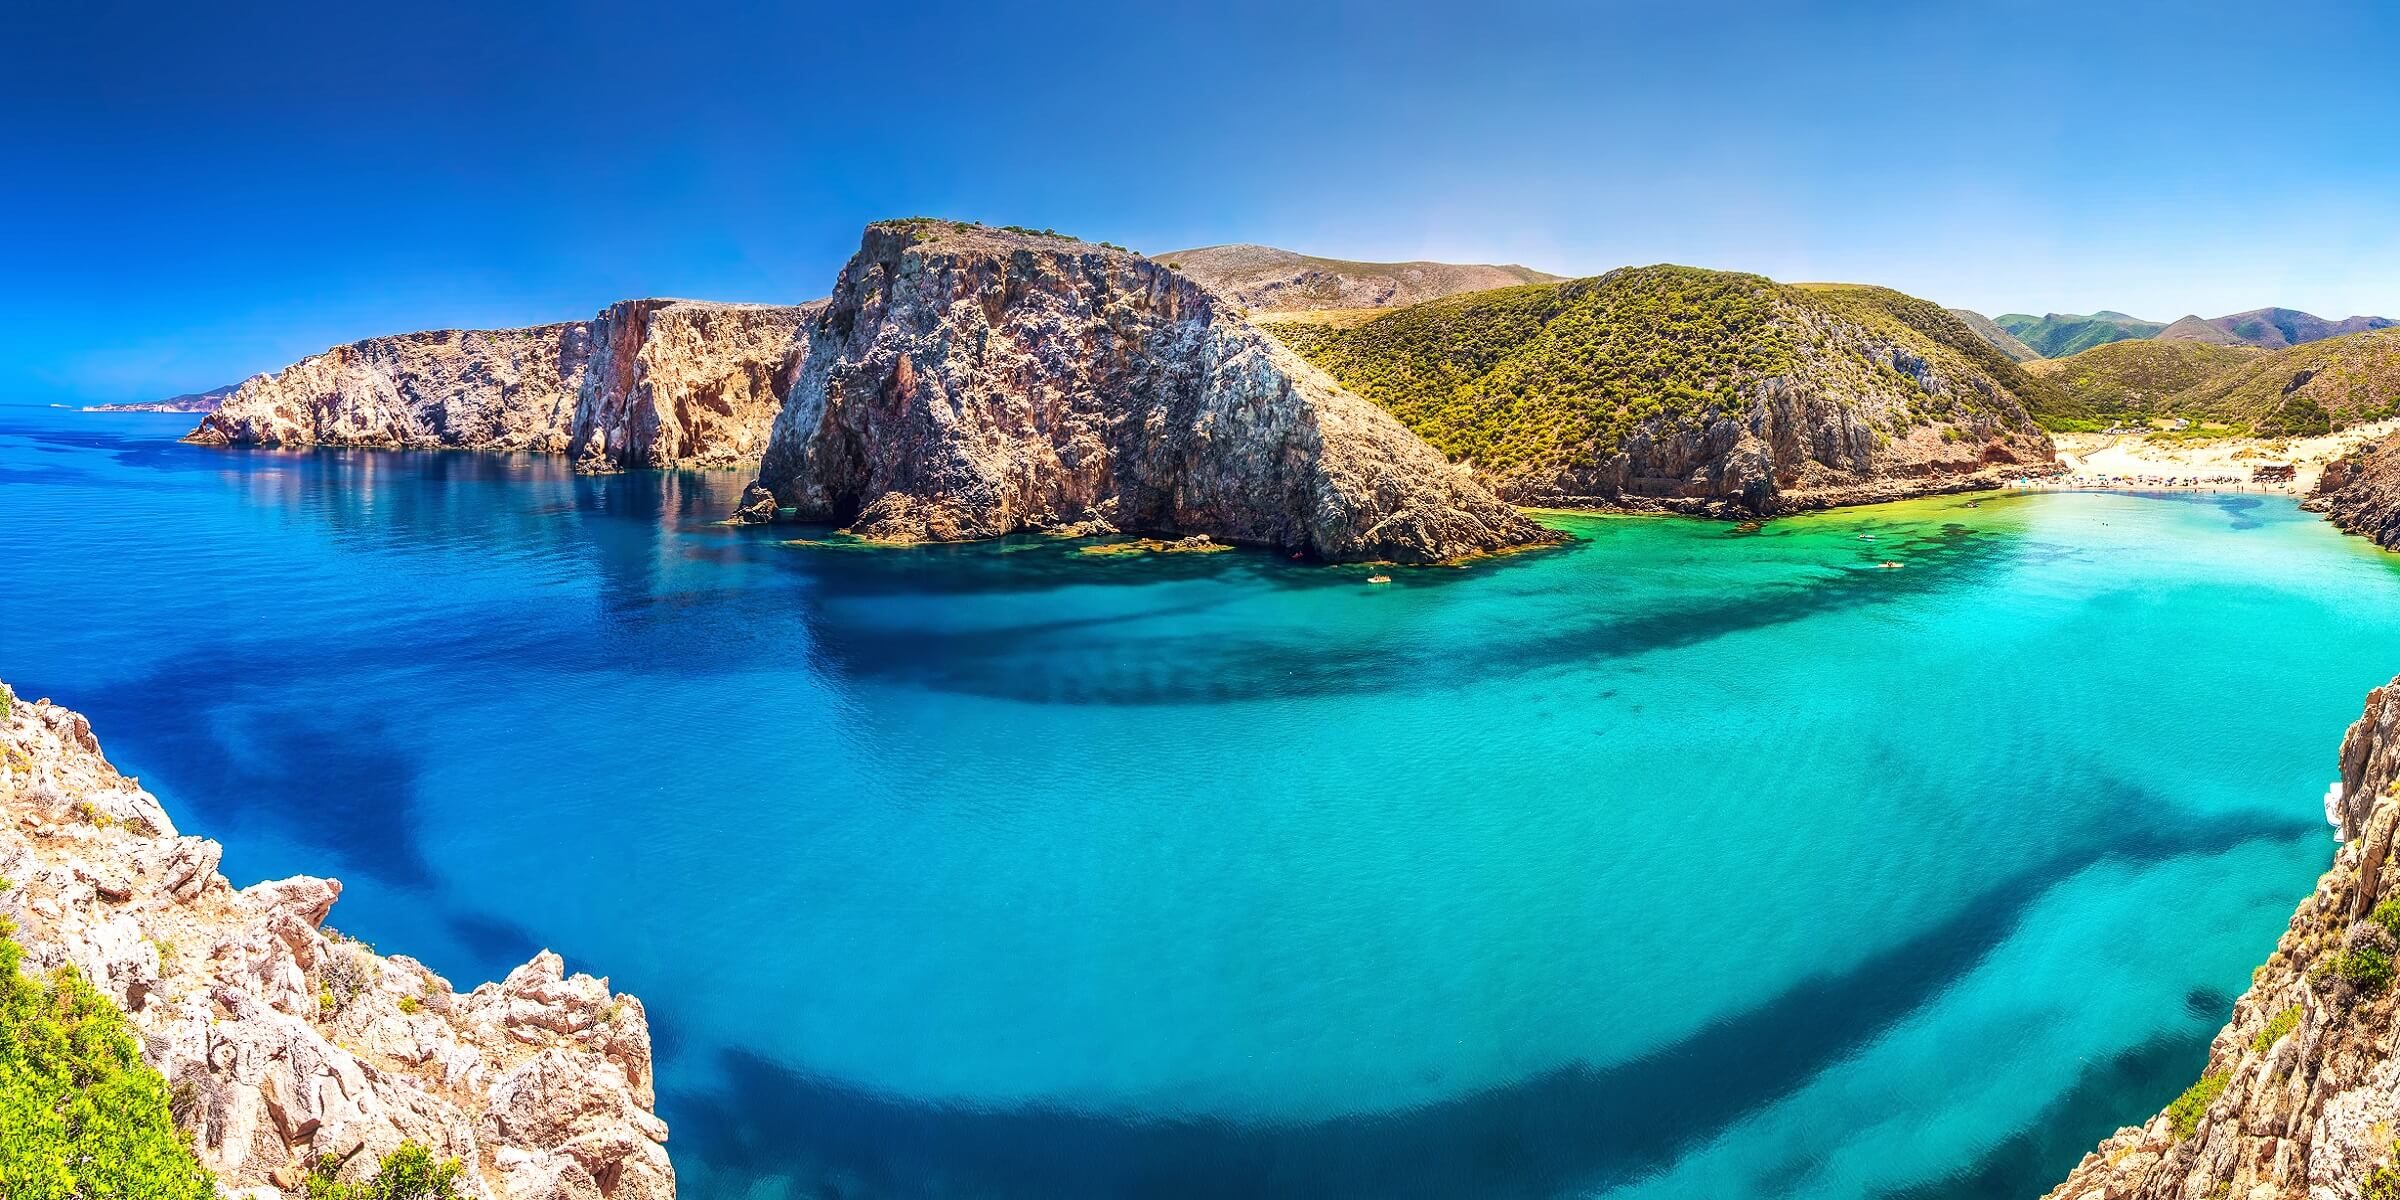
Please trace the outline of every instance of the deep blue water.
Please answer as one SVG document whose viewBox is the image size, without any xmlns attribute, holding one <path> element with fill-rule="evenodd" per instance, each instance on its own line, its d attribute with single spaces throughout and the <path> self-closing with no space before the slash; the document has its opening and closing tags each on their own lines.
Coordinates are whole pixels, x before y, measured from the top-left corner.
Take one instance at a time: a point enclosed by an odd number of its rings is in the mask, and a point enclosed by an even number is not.
<svg viewBox="0 0 2400 1200">
<path fill-rule="evenodd" d="M 236 882 L 309 871 L 346 880 L 333 924 L 473 984 L 547 945 L 645 998 L 658 1039 L 663 1109 L 686 1196 L 2033 1196 L 2107 1132 L 2172 1098 L 2332 849 L 2318 803 L 2364 691 L 2400 670 L 2400 576 L 2386 557 L 2273 498 L 2066 495 L 1951 498 L 1776 522 L 1754 537 L 1698 521 L 1556 517 L 1578 544 L 1451 572 L 1310 568 L 1251 553 L 1110 559 L 1042 538 L 910 551 L 784 544 L 793 532 L 722 528 L 739 476 L 662 473 L 576 479 L 555 460 L 464 454 L 226 452 L 174 444 L 189 418 L 97 415 L 0 406 L 0 679 L 88 711 L 113 758 L 160 794 L 184 828 L 222 839 Z"/>
</svg>

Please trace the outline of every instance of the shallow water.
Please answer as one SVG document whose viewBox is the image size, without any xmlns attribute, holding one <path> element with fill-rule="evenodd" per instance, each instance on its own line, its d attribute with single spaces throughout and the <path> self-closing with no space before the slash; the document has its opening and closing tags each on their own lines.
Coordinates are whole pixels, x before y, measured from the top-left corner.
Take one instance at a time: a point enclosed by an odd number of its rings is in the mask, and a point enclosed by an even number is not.
<svg viewBox="0 0 2400 1200">
<path fill-rule="evenodd" d="M 659 1041 L 662 1101 L 686 1195 L 2024 1196 L 2039 1193 L 2109 1129 L 2148 1114 L 2197 1075 L 2210 1036 L 2332 849 L 2318 802 L 2364 691 L 2400 670 L 2400 576 L 2389 559 L 2275 498 L 2058 494 L 1933 500 L 1774 522 L 1754 536 L 1703 522 L 1553 516 L 1578 544 L 1454 571 L 1299 567 L 1256 553 L 1110 559 L 1042 538 L 907 551 L 785 546 L 777 533 L 719 527 L 741 478 L 672 472 L 575 479 L 556 460 L 464 454 L 226 452 L 175 445 L 189 417 L 107 416 L 0 406 L 0 679 L 90 712 L 106 747 L 190 829 L 223 839 L 236 882 L 307 871 L 349 883 L 332 923 L 472 984 L 548 945 L 645 998 Z"/>
</svg>

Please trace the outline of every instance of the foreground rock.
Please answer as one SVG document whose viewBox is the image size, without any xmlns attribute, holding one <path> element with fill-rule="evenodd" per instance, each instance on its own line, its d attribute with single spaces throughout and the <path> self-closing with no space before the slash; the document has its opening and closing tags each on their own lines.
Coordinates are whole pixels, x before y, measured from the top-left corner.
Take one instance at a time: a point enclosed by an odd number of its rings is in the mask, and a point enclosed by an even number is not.
<svg viewBox="0 0 2400 1200">
<path fill-rule="evenodd" d="M 820 305 L 763 306 L 634 299 L 613 305 L 590 320 L 511 330 L 426 332 L 374 338 L 342 346 L 241 384 L 186 440 L 211 446 L 446 448 L 572 454 L 579 469 L 754 464 L 806 341 L 796 336 Z"/>
<path fill-rule="evenodd" d="M 2360 447 L 2354 452 L 2327 464 L 2303 507 L 2324 514 L 2329 521 L 2348 532 L 2365 536 L 2388 549 L 2400 549 L 2400 437 Z"/>
<path fill-rule="evenodd" d="M 1555 540 L 1371 404 L 1347 392 L 1242 318 L 1230 302 L 1185 276 L 1127 251 L 1060 238 L 925 220 L 871 225 L 812 332 L 804 366 L 773 429 L 758 481 L 792 517 L 845 524 L 863 538 L 895 542 L 983 539 L 1022 530 L 1195 534 L 1334 560 L 1441 561 Z"/>
<path fill-rule="evenodd" d="M 177 1119 L 224 1190 L 253 1197 L 300 1196 L 304 1164 L 329 1154 L 343 1160 L 346 1178 L 371 1174 L 382 1156 L 409 1140 L 469 1165 L 470 1194 L 501 1200 L 667 1200 L 676 1190 L 663 1124 L 654 1114 L 649 1030 L 641 1003 L 586 975 L 566 975 L 557 956 L 546 951 L 502 981 L 461 993 L 414 959 L 381 956 L 322 927 L 342 885 L 301 876 L 234 889 L 218 871 L 218 844 L 178 833 L 155 799 L 108 764 L 83 716 L 48 703 L 17 702 L 0 722 L 0 910 L 16 927 L 28 971 L 72 965 L 124 1008 L 142 1040 L 145 1059 L 169 1081 Z"/>
<path fill-rule="evenodd" d="M 2341 783 L 2327 797 L 2327 812 L 2345 843 L 2233 1010 L 2232 1019 L 2216 1037 L 2204 1075 L 2175 1107 L 2107 1139 L 2049 1194 L 2052 1200 L 2194 1200 L 2207 1197 L 2265 1200 L 2304 1196 L 2317 1200 L 2391 1194 L 2400 1184 L 2394 1140 L 2400 1125 L 2400 1047 L 2393 1042 L 2397 1004 L 2392 976 L 2400 905 L 2377 911 L 2400 894 L 2400 864 L 2394 861 L 2395 830 L 2400 828 L 2400 680 L 2370 693 L 2363 717 L 2349 729 L 2340 750 Z"/>
</svg>

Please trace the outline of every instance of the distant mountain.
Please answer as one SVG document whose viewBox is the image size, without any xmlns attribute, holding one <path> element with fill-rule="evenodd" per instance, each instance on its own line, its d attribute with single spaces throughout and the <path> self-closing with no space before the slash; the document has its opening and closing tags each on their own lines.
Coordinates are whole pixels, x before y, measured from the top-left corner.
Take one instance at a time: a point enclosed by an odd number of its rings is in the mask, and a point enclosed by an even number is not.
<svg viewBox="0 0 2400 1200">
<path fill-rule="evenodd" d="M 2176 410 L 2172 398 L 2268 353 L 2254 347 L 2226 346 L 2201 341 L 2148 339 L 2111 341 L 2062 359 L 2046 359 L 2027 364 L 2027 371 L 2056 385 L 2075 405 L 2090 410 L 2090 417 L 2108 424 L 2120 419 L 2144 420 L 2150 417 L 2192 415 Z"/>
<path fill-rule="evenodd" d="M 1320 258 L 1268 246 L 1236 244 L 1182 250 L 1152 256 L 1253 310 L 1284 311 L 1397 307 L 1459 294 L 1525 284 L 1557 281 L 1561 277 L 1515 265 L 1455 264 L 1424 261 L 1373 263 Z"/>
<path fill-rule="evenodd" d="M 98 412 L 144 412 L 205 413 L 217 411 L 228 397 L 238 390 L 239 383 L 202 392 L 180 395 L 160 401 L 88 406 L 83 411 Z"/>
<path fill-rule="evenodd" d="M 1879 287 L 1785 284 L 1758 276 L 1659 264 L 1590 278 L 1475 292 L 1379 313 L 1364 321 L 1279 321 L 1267 327 L 1299 352 L 1520 503 L 1758 513 L 1939 491 L 2050 461 L 2051 446 L 2032 418 L 2055 407 L 2055 392 L 1938 305 Z"/>
<path fill-rule="evenodd" d="M 1947 310 L 1987 342 L 2019 363 L 2042 359 L 2043 355 L 1995 323 L 1992 319 L 1972 310 L 1953 308 Z"/>
<path fill-rule="evenodd" d="M 2212 319 L 2186 316 L 2166 327 L 2157 336 L 2162 339 L 2197 341 L 2221 345 L 2244 345 L 2270 349 L 2282 349 L 2339 336 L 2398 326 L 2400 321 L 2375 316 L 2356 316 L 2334 321 L 2296 310 L 2270 307 Z"/>
<path fill-rule="evenodd" d="M 2043 357 L 2059 358 L 2114 341 L 2151 338 L 2167 327 L 2162 323 L 2146 321 L 2120 312 L 2103 310 L 2089 315 L 2049 313 L 2039 318 L 2024 314 L 2004 314 L 1994 319 L 1994 323 Z"/>
</svg>

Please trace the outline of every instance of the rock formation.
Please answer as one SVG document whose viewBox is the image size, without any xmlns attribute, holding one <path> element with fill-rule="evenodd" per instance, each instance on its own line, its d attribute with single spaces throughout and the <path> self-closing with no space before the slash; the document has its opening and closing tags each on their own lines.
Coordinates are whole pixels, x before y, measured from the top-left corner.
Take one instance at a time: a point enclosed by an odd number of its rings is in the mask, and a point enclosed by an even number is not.
<svg viewBox="0 0 2400 1200">
<path fill-rule="evenodd" d="M 2345 845 L 2306 899 L 2214 1041 L 2206 1071 L 2181 1100 L 2143 1125 L 2121 1129 L 2086 1157 L 2050 1195 L 2051 1200 L 2197 1200 L 2209 1197 L 2266 1200 L 2305 1196 L 2317 1200 L 2393 1194 L 2400 1183 L 2394 1136 L 2400 1125 L 2400 1049 L 2392 1038 L 2400 1006 L 2393 979 L 2400 921 L 2400 866 L 2393 857 L 2400 821 L 2400 679 L 2369 694 L 2363 717 L 2351 726 L 2340 748 L 2340 783 L 2327 797 L 2327 811 Z"/>
<path fill-rule="evenodd" d="M 506 978 L 463 993 L 413 959 L 383 956 L 322 926 L 341 884 L 302 876 L 235 889 L 218 871 L 219 845 L 178 832 L 153 796 L 109 765 L 83 716 L 47 702 L 18 702 L 0 719 L 0 912 L 16 925 L 27 971 L 71 965 L 128 1011 L 148 1062 L 170 1082 L 177 1118 L 225 1193 L 257 1199 L 299 1195 L 305 1166 L 332 1154 L 350 1179 L 373 1173 L 382 1156 L 409 1140 L 468 1165 L 468 1194 L 493 1200 L 670 1200 L 676 1187 L 663 1124 L 654 1114 L 650 1038 L 642 1003 L 587 975 L 569 975 L 547 950 Z"/>
<path fill-rule="evenodd" d="M 819 306 L 760 306 L 635 299 L 614 304 L 590 320 L 514 330 L 425 332 L 367 339 L 312 356 L 280 372 L 247 380 L 187 438 L 200 444 L 293 447 L 328 445 L 425 449 L 452 448 L 573 454 L 579 470 L 754 463 L 805 342 L 795 336 Z"/>
<path fill-rule="evenodd" d="M 199 392 L 180 395 L 157 401 L 84 406 L 83 412 L 132 412 L 207 413 L 216 411 L 240 386 L 235 384 Z"/>
<path fill-rule="evenodd" d="M 987 538 L 1021 530 L 1195 534 L 1336 560 L 1439 561 L 1555 540 L 1370 403 L 1344 390 L 1241 317 L 1230 302 L 1186 276 L 1132 253 L 1060 237 L 921 220 L 871 225 L 811 334 L 805 363 L 773 429 L 758 480 L 781 508 L 802 519 L 843 523 L 865 538 L 897 542 Z"/>
<path fill-rule="evenodd" d="M 2303 507 L 2324 514 L 2329 521 L 2348 532 L 2365 536 L 2388 549 L 2400 549 L 2400 439 L 2389 439 L 2363 447 L 2328 464 Z"/>
</svg>

